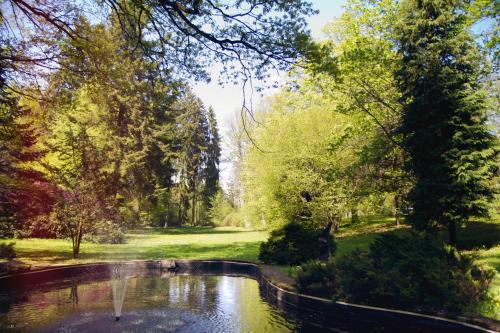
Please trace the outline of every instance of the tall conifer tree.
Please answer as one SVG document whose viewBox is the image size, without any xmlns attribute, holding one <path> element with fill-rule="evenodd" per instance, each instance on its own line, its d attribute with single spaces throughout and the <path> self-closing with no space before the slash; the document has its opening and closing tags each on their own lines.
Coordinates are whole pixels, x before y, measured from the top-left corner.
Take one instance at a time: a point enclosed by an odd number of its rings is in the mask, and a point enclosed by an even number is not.
<svg viewBox="0 0 500 333">
<path fill-rule="evenodd" d="M 479 79 L 481 72 L 481 55 L 470 33 L 465 12 L 461 0 L 406 0 L 401 7 L 401 21 L 398 27 L 399 50 L 402 56 L 401 69 L 398 74 L 399 85 L 406 105 L 403 118 L 402 131 L 404 135 L 404 145 L 411 158 L 410 167 L 418 180 L 409 197 L 414 210 L 408 220 L 416 229 L 427 230 L 441 225 L 448 227 L 450 244 L 456 245 L 456 225 L 466 222 L 471 216 L 484 216 L 488 214 L 487 203 L 492 197 L 492 190 L 488 185 L 494 155 L 498 152 L 494 137 L 488 130 L 485 121 L 485 95 L 480 86 Z"/>
<path fill-rule="evenodd" d="M 217 192 L 219 188 L 219 167 L 221 150 L 220 145 L 220 141 L 215 114 L 213 108 L 209 107 L 207 117 L 208 117 L 209 127 L 207 133 L 207 141 L 208 145 L 205 170 L 205 180 L 204 201 L 208 208 L 210 205 L 210 200 Z"/>
</svg>

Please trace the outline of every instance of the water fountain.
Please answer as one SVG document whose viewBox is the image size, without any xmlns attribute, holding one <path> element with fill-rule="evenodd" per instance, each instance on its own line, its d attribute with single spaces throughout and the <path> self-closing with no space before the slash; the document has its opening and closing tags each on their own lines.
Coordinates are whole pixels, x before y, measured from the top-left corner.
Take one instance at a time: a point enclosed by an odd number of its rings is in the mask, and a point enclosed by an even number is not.
<svg viewBox="0 0 500 333">
<path fill-rule="evenodd" d="M 113 302 L 115 313 L 115 320 L 119 321 L 121 314 L 127 288 L 127 278 L 128 280 L 127 271 L 127 266 L 124 264 L 114 264 L 111 268 L 112 287 L 113 297 Z"/>
</svg>

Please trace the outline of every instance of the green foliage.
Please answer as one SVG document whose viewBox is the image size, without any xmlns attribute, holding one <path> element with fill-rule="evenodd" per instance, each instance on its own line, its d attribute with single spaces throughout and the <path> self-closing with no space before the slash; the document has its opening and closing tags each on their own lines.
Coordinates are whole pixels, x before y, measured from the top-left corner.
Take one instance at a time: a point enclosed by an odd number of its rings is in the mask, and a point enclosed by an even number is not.
<svg viewBox="0 0 500 333">
<path fill-rule="evenodd" d="M 345 11 L 340 18 L 329 24 L 325 29 L 328 39 L 322 50 L 330 52 L 330 57 L 325 57 L 325 67 L 332 68 L 331 58 L 335 57 L 335 76 L 320 64 L 314 64 L 306 70 L 292 73 L 291 80 L 297 89 L 284 89 L 266 102 L 261 113 L 256 114 L 257 123 L 249 126 L 253 143 L 243 147 L 243 161 L 239 163 L 244 196 L 243 201 L 254 225 L 264 224 L 273 227 L 278 227 L 287 221 L 306 216 L 308 221 L 320 226 L 332 221 L 336 230 L 343 217 L 358 210 L 360 214 L 380 213 L 387 208 L 374 202 L 389 202 L 389 208 L 400 222 L 405 204 L 405 197 L 412 182 L 412 176 L 404 170 L 405 155 L 400 146 L 400 135 L 397 131 L 401 118 L 401 97 L 394 74 L 398 67 L 400 58 L 396 51 L 393 35 L 394 22 L 397 16 L 397 4 L 393 1 L 372 1 L 352 0 L 347 2 Z M 307 193 L 311 200 L 305 200 L 300 193 Z"/>
<path fill-rule="evenodd" d="M 210 204 L 209 215 L 212 221 L 215 226 L 224 226 L 243 227 L 243 220 L 240 213 L 231 203 L 222 190 L 219 190 L 212 198 Z"/>
<path fill-rule="evenodd" d="M 0 243 L 0 258 L 3 259 L 13 260 L 16 256 L 16 252 L 14 248 L 15 244 L 16 243 L 10 242 L 12 243 Z"/>
<path fill-rule="evenodd" d="M 297 271 L 296 285 L 299 292 L 324 298 L 333 297 L 338 290 L 337 271 L 334 261 L 331 261 L 324 263 L 317 261 L 311 261 L 301 265 Z"/>
<path fill-rule="evenodd" d="M 489 21 L 486 30 L 481 32 L 481 37 L 483 42 L 490 54 L 493 64 L 496 68 L 498 70 L 500 55 L 500 5 L 498 1 L 494 0 L 475 0 L 467 3 L 468 5 L 467 11 L 469 15 L 468 16 L 470 23 L 480 25 L 485 21 Z"/>
<path fill-rule="evenodd" d="M 53 204 L 53 189 L 48 183 L 43 174 L 33 166 L 37 162 L 45 155 L 38 145 L 39 135 L 34 124 L 35 115 L 30 108 L 20 105 L 19 98 L 9 90 L 6 81 L 6 76 L 9 70 L 5 61 L 8 50 L 3 46 L 4 36 L 0 35 L 0 42 L 0 92 L 0 237 L 11 237 L 17 229 L 23 228 L 31 220 L 49 212 Z"/>
<path fill-rule="evenodd" d="M 472 216 L 486 216 L 488 212 L 488 202 L 494 197 L 489 181 L 492 176 L 493 166 L 498 149 L 496 139 L 486 125 L 485 93 L 481 88 L 479 80 L 482 73 L 481 54 L 469 30 L 461 1 L 407 0 L 402 3 L 397 33 L 399 49 L 402 59 L 397 78 L 405 106 L 401 130 L 404 135 L 404 146 L 411 158 L 409 167 L 416 177 L 416 184 L 409 196 L 413 211 L 407 220 L 418 229 L 429 229 L 441 224 L 449 228 L 449 242 L 456 245 L 456 225 L 465 222 Z"/>
<path fill-rule="evenodd" d="M 453 248 L 443 246 L 432 239 L 413 234 L 400 237 L 392 234 L 378 236 L 368 251 L 356 251 L 339 259 L 337 263 L 339 283 L 340 287 L 339 294 L 349 302 L 359 303 L 413 310 L 462 312 L 471 308 L 487 297 L 488 286 L 494 274 L 490 269 L 474 264 L 472 259 L 458 254 Z"/>
<path fill-rule="evenodd" d="M 95 243 L 100 244 L 121 244 L 125 243 L 125 235 L 121 228 L 112 221 L 101 220 L 97 222 L 93 225 L 91 230 L 84 235 L 83 241 Z"/>
<path fill-rule="evenodd" d="M 265 263 L 284 265 L 297 265 L 310 260 L 314 260 L 319 258 L 319 238 L 321 231 L 299 223 L 291 222 L 278 229 L 272 231 L 268 240 L 260 245 L 259 259 Z M 336 249 L 336 243 L 330 234 L 329 241 L 331 252 L 334 253 Z"/>
<path fill-rule="evenodd" d="M 210 199 L 218 189 L 219 174 L 220 140 L 213 110 L 205 108 L 184 83 L 177 79 L 150 57 L 127 52 L 128 41 L 124 39 L 115 12 L 105 24 L 92 24 L 82 16 L 73 23 L 81 38 L 62 38 L 57 45 L 64 56 L 58 69 L 47 74 L 47 84 L 38 100 L 7 98 L 4 103 L 3 76 L 1 91 L 0 120 L 3 124 L 0 139 L 3 160 L 9 162 L 0 166 L 0 225 L 10 236 L 67 237 L 72 239 L 74 255 L 78 257 L 81 240 L 121 242 L 123 237 L 116 229 L 150 226 L 163 226 L 184 224 L 201 225 L 210 223 L 206 217 Z M 116 228 L 103 228 L 109 235 L 94 231 L 104 226 L 103 221 L 110 221 Z M 33 108 L 33 114 L 24 110 L 20 104 Z M 52 180 L 41 185 L 45 178 Z"/>
</svg>

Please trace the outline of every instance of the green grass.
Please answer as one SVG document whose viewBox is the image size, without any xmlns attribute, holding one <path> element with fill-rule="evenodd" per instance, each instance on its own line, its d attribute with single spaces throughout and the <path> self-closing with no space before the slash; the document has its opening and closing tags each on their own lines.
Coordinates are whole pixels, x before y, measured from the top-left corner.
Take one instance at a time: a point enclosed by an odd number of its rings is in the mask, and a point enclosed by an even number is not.
<svg viewBox="0 0 500 333">
<path fill-rule="evenodd" d="M 478 262 L 488 265 L 496 270 L 496 274 L 490 286 L 489 291 L 492 299 L 489 303 L 482 306 L 478 309 L 478 312 L 486 316 L 491 317 L 497 320 L 500 320 L 500 245 L 487 249 L 479 250 L 475 251 L 475 253 L 478 257 Z"/>
<path fill-rule="evenodd" d="M 346 223 L 341 226 L 336 234 L 337 250 L 335 254 L 336 257 L 348 254 L 358 248 L 363 250 L 368 248 L 378 234 L 387 232 L 398 233 L 403 233 L 408 231 L 409 227 L 405 225 L 396 226 L 395 219 L 391 217 L 381 216 L 371 216 L 369 217 L 362 217 L 358 223 L 354 224 Z"/>
<path fill-rule="evenodd" d="M 1 242 L 15 241 L 16 245 L 17 259 L 38 266 L 121 260 L 148 259 L 221 259 L 257 260 L 259 244 L 267 238 L 267 232 L 251 231 L 239 228 L 157 228 L 131 232 L 126 235 L 126 243 L 113 245 L 109 244 L 101 244 L 85 243 L 81 245 L 80 260 L 72 259 L 72 249 L 70 241 L 57 239 L 32 239 L 2 240 Z"/>
</svg>

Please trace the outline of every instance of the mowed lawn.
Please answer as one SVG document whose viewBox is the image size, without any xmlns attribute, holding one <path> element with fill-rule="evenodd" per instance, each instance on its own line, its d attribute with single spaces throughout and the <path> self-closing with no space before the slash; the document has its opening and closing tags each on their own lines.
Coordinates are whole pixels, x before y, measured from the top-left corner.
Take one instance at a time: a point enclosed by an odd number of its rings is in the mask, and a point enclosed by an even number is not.
<svg viewBox="0 0 500 333">
<path fill-rule="evenodd" d="M 104 244 L 82 243 L 80 252 L 80 259 L 76 260 L 72 258 L 72 246 L 70 240 L 50 239 L 28 239 L 0 240 L 3 243 L 14 241 L 18 260 L 37 266 L 57 265 L 103 261 L 153 259 L 232 259 L 257 261 L 260 242 L 267 240 L 268 233 L 261 231 L 251 231 L 240 228 L 221 227 L 219 228 L 160 228 L 135 231 L 126 234 L 126 244 Z"/>
<path fill-rule="evenodd" d="M 80 259 L 76 260 L 72 259 L 72 252 L 71 241 L 58 239 L 22 239 L 0 240 L 0 243 L 16 242 L 17 259 L 39 266 L 104 261 L 143 259 L 232 259 L 257 261 L 260 243 L 267 239 L 268 233 L 264 231 L 256 231 L 232 227 L 219 227 L 215 228 L 201 227 L 185 227 L 181 228 L 157 228 L 133 231 L 126 234 L 126 244 L 105 244 L 83 243 L 81 247 Z M 341 256 L 349 253 L 357 248 L 366 249 L 373 241 L 377 234 L 386 232 L 397 233 L 405 233 L 409 231 L 409 226 L 405 225 L 396 228 L 394 219 L 389 217 L 371 217 L 353 225 L 346 224 L 340 228 L 336 236 L 337 247 L 336 256 Z M 474 248 L 481 260 L 500 271 L 500 223 L 492 223 L 476 222 L 468 224 L 467 228 L 459 230 L 458 234 L 461 247 L 468 252 Z M 443 233 L 443 240 L 447 239 Z"/>
</svg>

